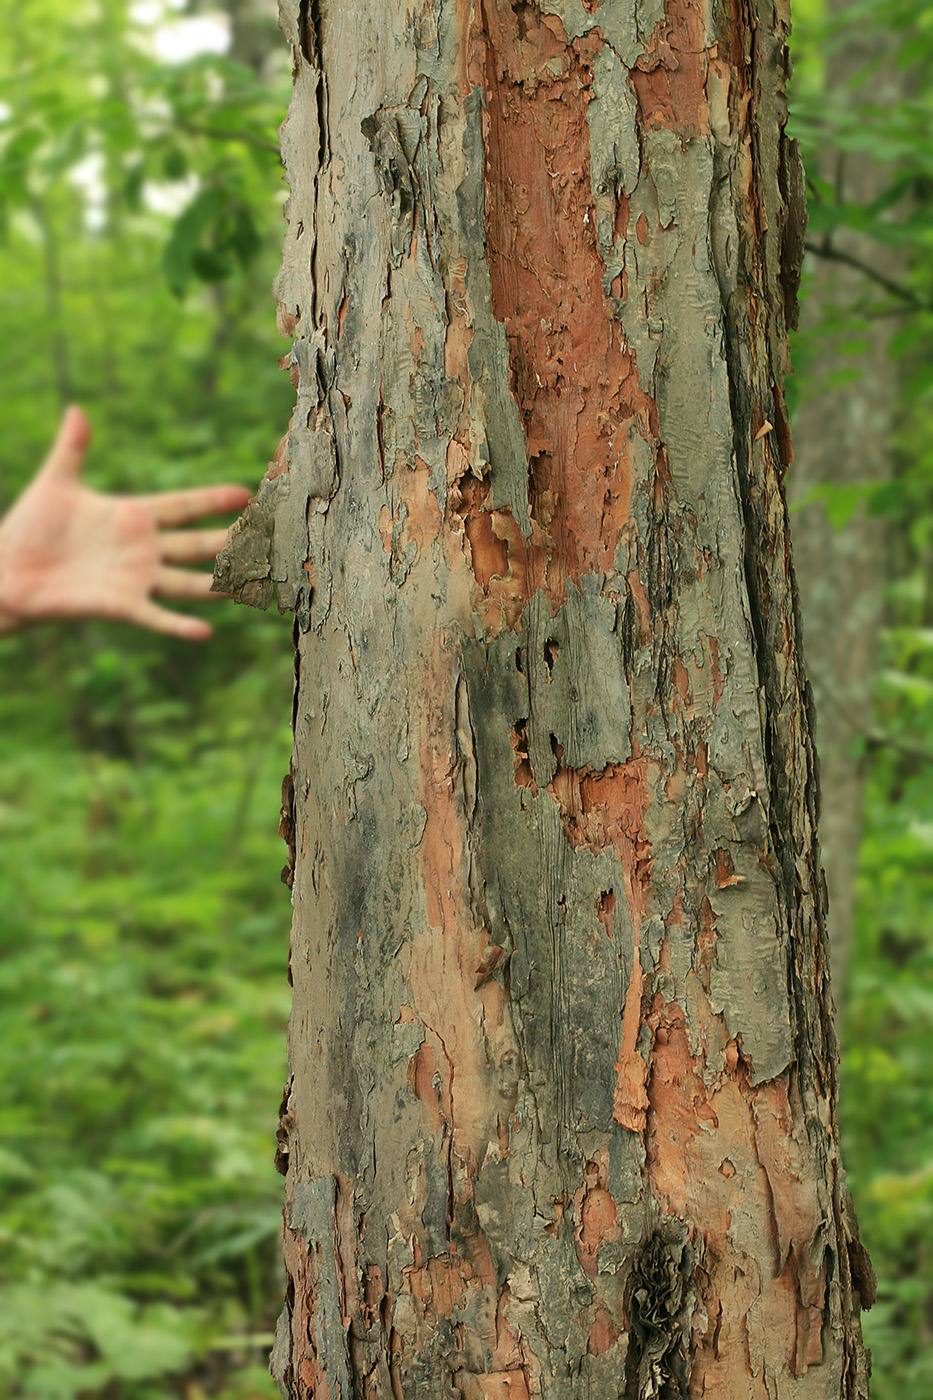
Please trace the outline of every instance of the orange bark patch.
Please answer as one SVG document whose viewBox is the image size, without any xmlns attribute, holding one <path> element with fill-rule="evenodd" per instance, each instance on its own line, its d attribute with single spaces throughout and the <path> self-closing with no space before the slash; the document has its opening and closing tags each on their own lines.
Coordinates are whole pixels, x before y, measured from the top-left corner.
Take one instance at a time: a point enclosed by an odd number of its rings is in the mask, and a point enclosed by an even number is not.
<svg viewBox="0 0 933 1400">
<path fill-rule="evenodd" d="M 585 1162 L 583 1183 L 573 1196 L 576 1222 L 574 1237 L 577 1257 L 586 1276 L 594 1280 L 598 1271 L 597 1256 L 602 1244 L 619 1239 L 617 1204 L 608 1189 L 608 1168 L 607 1153 L 603 1148 L 594 1158 Z"/>
<path fill-rule="evenodd" d="M 599 1356 L 604 1354 L 617 1342 L 618 1334 L 607 1308 L 601 1302 L 596 1305 L 595 1317 L 590 1328 L 587 1349 L 590 1354 Z"/>
<path fill-rule="evenodd" d="M 474 572 L 481 587 L 487 591 L 492 579 L 505 577 L 509 570 L 509 554 L 507 541 L 496 533 L 495 526 L 498 522 L 489 514 L 477 511 L 466 524 L 466 534 L 470 545 Z"/>
<path fill-rule="evenodd" d="M 716 923 L 715 914 L 708 899 L 704 895 L 700 907 L 700 916 L 695 963 L 696 970 L 705 991 L 709 992 L 712 967 L 716 959 L 717 945 Z"/>
<path fill-rule="evenodd" d="M 712 670 L 714 707 L 718 705 L 724 691 L 725 677 L 719 666 L 719 644 L 715 637 L 708 638 L 710 654 L 710 662 Z"/>
<path fill-rule="evenodd" d="M 493 578 L 504 578 L 509 570 L 508 546 L 505 540 L 495 533 L 493 513 L 487 511 L 486 504 L 490 493 L 489 476 L 479 478 L 468 472 L 455 485 L 456 494 L 453 503 L 453 511 L 462 521 L 472 569 L 479 585 L 486 593 Z"/>
<path fill-rule="evenodd" d="M 752 1088 L 747 1063 L 700 993 L 700 1037 L 694 1048 L 682 1009 L 657 997 L 647 1021 L 653 1032 L 646 1144 L 650 1182 L 661 1209 L 698 1226 L 709 1242 L 704 1266 L 710 1279 L 704 1302 L 713 1325 L 695 1352 L 691 1385 L 699 1394 L 723 1400 L 751 1393 L 747 1376 L 786 1372 L 797 1375 L 819 1358 L 817 1337 L 825 1303 L 825 1272 L 818 1246 L 823 1226 L 815 1183 L 807 1178 L 803 1158 L 795 1145 L 786 1078 Z M 760 1240 L 775 1241 L 771 1271 L 759 1272 Z M 710 1084 L 707 1063 L 723 1066 Z"/>
<path fill-rule="evenodd" d="M 436 1131 L 445 1123 L 452 1127 L 453 1104 L 452 1096 L 453 1070 L 444 1053 L 444 1047 L 438 1035 L 426 1028 L 424 1041 L 409 1063 L 408 1075 L 409 1085 L 413 1093 L 427 1108 L 432 1131 Z"/>
<path fill-rule="evenodd" d="M 385 552 L 404 559 L 411 543 L 416 546 L 417 553 L 411 563 L 415 563 L 419 555 L 438 538 L 442 527 L 442 518 L 437 499 L 430 486 L 431 468 L 416 455 L 410 468 L 403 466 L 395 472 L 389 486 L 389 504 L 383 506 L 379 518 L 379 528 Z"/>
<path fill-rule="evenodd" d="M 639 762 L 624 764 L 611 764 L 601 770 L 565 768 L 558 760 L 558 767 L 547 790 L 559 806 L 567 839 L 575 849 L 585 847 L 595 852 L 615 847 L 625 871 L 640 892 L 647 888 L 650 860 L 650 850 L 644 836 L 646 801 L 644 764 Z"/>
<path fill-rule="evenodd" d="M 650 129 L 667 128 L 675 131 L 685 140 L 709 131 L 709 113 L 706 90 L 709 56 L 705 48 L 705 25 L 701 5 L 695 0 L 667 0 L 664 17 L 657 26 L 648 49 L 639 58 L 631 76 L 645 126 Z"/>
<path fill-rule="evenodd" d="M 673 664 L 673 678 L 676 696 L 672 695 L 671 700 L 672 709 L 675 705 L 677 696 L 680 700 L 683 713 L 686 719 L 692 717 L 693 701 L 689 675 L 681 657 L 675 656 Z"/>
<path fill-rule="evenodd" d="M 754 1095 L 755 1144 L 759 1158 L 771 1182 L 780 1184 L 775 1190 L 773 1209 L 781 1265 L 793 1255 L 795 1261 L 799 1292 L 804 1305 L 822 1307 L 824 1301 L 825 1277 L 822 1268 L 814 1269 L 810 1247 L 820 1228 L 821 1215 L 808 1179 L 809 1173 L 806 1155 L 795 1138 L 793 1118 L 786 1079 L 779 1078 L 758 1087 Z"/>
<path fill-rule="evenodd" d="M 654 403 L 640 391 L 634 361 L 602 290 L 603 265 L 597 248 L 595 208 L 590 183 L 587 108 L 592 96 L 593 60 L 603 41 L 597 32 L 570 42 L 559 19 L 529 6 L 481 6 L 485 38 L 475 40 L 484 60 L 481 72 L 486 94 L 486 176 L 487 246 L 495 317 L 505 324 L 509 347 L 512 394 L 522 414 L 530 472 L 529 489 L 531 517 L 539 538 L 510 540 L 511 566 L 524 585 L 524 602 L 543 583 L 555 608 L 564 602 L 566 579 L 609 568 L 630 509 L 631 476 L 628 443 L 633 423 L 648 436 L 655 415 Z M 623 233 L 627 225 L 628 202 L 620 193 L 615 225 Z"/>
<path fill-rule="evenodd" d="M 607 1236 L 615 1229 L 617 1220 L 617 1210 L 615 1202 L 609 1192 L 600 1187 L 588 1192 L 584 1200 L 582 1216 L 581 1243 L 586 1250 L 594 1255 Z"/>
<path fill-rule="evenodd" d="M 421 1267 L 407 1268 L 403 1271 L 411 1297 L 421 1304 L 424 1319 L 430 1327 L 434 1326 L 439 1317 L 450 1317 L 455 1309 L 462 1301 L 469 1285 L 473 1280 L 472 1268 L 463 1260 L 446 1255 L 431 1258 Z"/>
<path fill-rule="evenodd" d="M 613 1118 L 622 1126 L 639 1133 L 644 1131 L 649 1100 L 646 1089 L 648 1067 L 642 1055 L 638 1053 L 637 1043 L 641 1027 L 644 980 L 640 954 L 641 948 L 640 935 L 636 932 L 632 971 L 623 1012 L 622 1039 L 619 1058 L 615 1066 L 616 1080 L 613 1103 Z"/>
<path fill-rule="evenodd" d="M 712 854 L 710 865 L 710 871 L 717 889 L 722 889 L 736 885 L 744 881 L 744 877 L 735 872 L 733 860 L 730 852 L 719 847 Z"/>
<path fill-rule="evenodd" d="M 526 539 L 509 511 L 491 509 L 489 475 L 479 479 L 469 469 L 451 483 L 448 510 L 453 535 L 461 534 L 463 547 L 481 597 L 475 597 L 473 605 L 489 632 L 496 633 L 506 628 L 517 629 L 527 601 L 544 582 L 549 551 L 545 536 L 539 524 L 535 523 L 531 537 Z"/>
</svg>

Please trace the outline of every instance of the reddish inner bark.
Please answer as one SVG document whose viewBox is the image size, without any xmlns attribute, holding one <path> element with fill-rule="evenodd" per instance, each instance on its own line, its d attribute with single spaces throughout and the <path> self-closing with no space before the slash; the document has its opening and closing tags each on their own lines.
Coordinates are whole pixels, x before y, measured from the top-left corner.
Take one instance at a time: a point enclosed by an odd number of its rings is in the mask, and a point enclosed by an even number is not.
<svg viewBox="0 0 933 1400">
<path fill-rule="evenodd" d="M 487 248 L 495 316 L 505 325 L 509 344 L 512 392 L 523 418 L 529 466 L 529 498 L 534 531 L 528 541 L 506 511 L 492 512 L 484 546 L 477 524 L 467 525 L 476 576 L 485 592 L 500 594 L 506 625 L 516 626 L 527 599 L 543 584 L 555 608 L 564 602 L 566 579 L 609 570 L 630 510 L 631 474 L 628 446 L 633 423 L 646 436 L 652 435 L 656 418 L 654 403 L 639 390 L 635 363 L 602 290 L 603 266 L 596 242 L 596 215 L 590 183 L 587 108 L 592 96 L 593 59 L 603 42 L 598 32 L 570 42 L 559 19 L 527 6 L 483 7 L 482 70 L 475 75 L 485 86 Z M 507 586 L 496 590 L 487 563 L 491 536 L 502 542 L 509 560 Z M 619 195 L 616 232 L 624 237 L 628 219 L 628 201 Z"/>
<path fill-rule="evenodd" d="M 676 131 L 684 141 L 709 130 L 709 110 L 707 101 L 706 82 L 710 53 L 705 46 L 705 25 L 702 7 L 693 0 L 667 0 L 664 17 L 658 25 L 648 48 L 639 58 L 631 74 L 631 80 L 639 101 L 643 124 L 648 129 L 668 128 Z"/>
</svg>

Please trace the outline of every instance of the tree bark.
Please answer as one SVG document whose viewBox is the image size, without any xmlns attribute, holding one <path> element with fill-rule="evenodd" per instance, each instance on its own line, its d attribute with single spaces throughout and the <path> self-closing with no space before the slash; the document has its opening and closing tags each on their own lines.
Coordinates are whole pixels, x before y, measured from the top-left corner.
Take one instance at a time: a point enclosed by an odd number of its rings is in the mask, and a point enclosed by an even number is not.
<svg viewBox="0 0 933 1400">
<path fill-rule="evenodd" d="M 796 651 L 797 622 L 781 483 L 790 449 L 781 387 L 803 227 L 802 172 L 783 134 L 786 10 L 570 0 L 409 0 L 405 3 L 282 3 L 295 58 L 295 95 L 282 136 L 292 189 L 278 299 L 298 395 L 295 415 L 259 497 L 221 555 L 217 577 L 245 601 L 296 608 L 295 754 L 282 812 L 293 878 L 291 1069 L 279 1136 L 287 1183 L 285 1250 L 289 1284 L 272 1363 L 283 1396 L 380 1398 L 853 1397 L 868 1393 L 857 1305 L 871 1285 L 840 1166 L 808 698 Z"/>
</svg>

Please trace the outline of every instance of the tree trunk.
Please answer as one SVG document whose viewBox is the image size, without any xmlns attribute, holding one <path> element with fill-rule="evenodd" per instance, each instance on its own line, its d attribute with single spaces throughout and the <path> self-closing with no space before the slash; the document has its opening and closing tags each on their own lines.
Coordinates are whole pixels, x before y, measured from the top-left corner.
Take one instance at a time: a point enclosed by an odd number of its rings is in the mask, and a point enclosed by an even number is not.
<svg viewBox="0 0 933 1400">
<path fill-rule="evenodd" d="M 262 493 L 222 554 L 217 577 L 246 601 L 296 608 L 295 754 L 282 817 L 293 851 L 291 1079 L 281 1114 L 280 1159 L 288 1174 L 285 1243 L 289 1285 L 272 1361 L 283 1396 L 348 1400 L 660 1397 L 856 1397 L 867 1393 L 856 1297 L 870 1288 L 839 1161 L 809 707 L 801 670 L 781 480 L 790 450 L 781 388 L 803 222 L 800 163 L 783 137 L 786 10 L 567 0 L 284 1 L 283 22 L 295 53 L 295 97 L 282 135 L 292 189 L 279 297 L 299 401 Z"/>
<path fill-rule="evenodd" d="M 807 664 L 817 705 L 822 797 L 821 843 L 829 895 L 828 921 L 834 993 L 841 1012 L 851 949 L 864 784 L 864 760 L 855 753 L 856 742 L 871 730 L 878 641 L 882 617 L 885 575 L 884 522 L 859 510 L 842 530 L 832 527 L 822 503 L 811 503 L 793 517 L 794 556 L 799 576 Z M 802 503 L 817 485 L 849 486 L 889 479 L 893 471 L 893 410 L 897 392 L 896 366 L 889 354 L 891 319 L 876 318 L 858 331 L 868 344 L 857 360 L 845 350 L 853 332 L 843 329 L 836 344 L 824 345 L 818 368 L 817 391 L 802 403 L 794 423 L 795 462 L 790 478 L 790 498 Z M 844 43 L 827 55 L 827 83 L 831 89 L 849 89 L 852 103 L 873 100 L 887 107 L 904 98 L 905 71 L 891 61 L 879 72 L 873 60 L 891 35 L 849 22 Z M 804 328 L 815 332 L 828 307 L 849 311 L 868 298 L 872 288 L 864 274 L 829 257 L 817 260 L 811 293 L 803 307 Z M 888 185 L 888 173 L 865 152 L 828 149 L 821 175 L 836 184 L 839 201 L 867 205 Z M 832 246 L 895 281 L 904 268 L 896 250 L 855 231 L 838 230 Z M 859 381 L 832 384 L 834 374 L 854 367 L 863 371 Z M 870 70 L 870 90 L 852 91 L 853 81 Z M 840 23 L 846 15 L 842 0 L 828 6 Z"/>
</svg>

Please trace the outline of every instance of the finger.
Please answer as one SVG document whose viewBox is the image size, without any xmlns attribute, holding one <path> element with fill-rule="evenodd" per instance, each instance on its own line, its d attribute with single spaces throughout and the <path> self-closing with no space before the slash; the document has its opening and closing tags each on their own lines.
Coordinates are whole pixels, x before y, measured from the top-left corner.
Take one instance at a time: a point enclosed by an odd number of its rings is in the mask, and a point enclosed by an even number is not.
<svg viewBox="0 0 933 1400">
<path fill-rule="evenodd" d="M 209 530 L 171 531 L 160 535 L 160 548 L 163 561 L 169 564 L 175 564 L 199 562 L 216 556 L 226 541 L 227 529 L 221 528 Z"/>
<path fill-rule="evenodd" d="M 177 613 L 162 607 L 149 600 L 144 600 L 128 619 L 139 626 L 156 632 L 194 642 L 200 642 L 208 640 L 212 634 L 212 628 L 207 622 L 199 618 Z"/>
<path fill-rule="evenodd" d="M 242 486 L 226 485 L 162 493 L 140 497 L 142 503 L 147 506 L 157 526 L 174 526 L 187 524 L 208 515 L 241 511 L 252 496 L 249 490 Z"/>
<path fill-rule="evenodd" d="M 200 599 L 218 596 L 210 591 L 214 576 L 209 574 L 168 567 L 160 567 L 153 591 L 160 597 L 183 599 Z"/>
<path fill-rule="evenodd" d="M 81 407 L 71 405 L 64 413 L 56 439 L 41 470 L 43 475 L 60 479 L 73 479 L 78 476 L 91 438 L 91 426 Z"/>
</svg>

